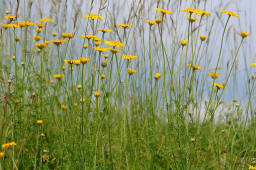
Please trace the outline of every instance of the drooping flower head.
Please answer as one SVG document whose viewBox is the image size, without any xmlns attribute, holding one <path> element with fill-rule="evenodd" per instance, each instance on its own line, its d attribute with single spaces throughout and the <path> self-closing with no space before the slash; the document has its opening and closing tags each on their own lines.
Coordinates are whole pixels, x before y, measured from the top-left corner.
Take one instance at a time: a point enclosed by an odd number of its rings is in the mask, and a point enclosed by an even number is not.
<svg viewBox="0 0 256 170">
<path fill-rule="evenodd" d="M 220 74 L 216 73 L 208 73 L 209 76 L 213 79 L 215 79 L 221 76 Z"/>
<path fill-rule="evenodd" d="M 242 31 L 240 31 L 240 36 L 241 34 L 242 38 L 246 38 L 246 37 L 250 36 L 250 34 L 246 32 Z"/>
<path fill-rule="evenodd" d="M 154 76 L 154 77 L 157 81 L 161 76 L 161 74 L 160 73 L 156 73 Z"/>
<path fill-rule="evenodd" d="M 132 74 L 136 73 L 136 70 L 129 68 L 127 68 L 127 73 L 128 71 L 129 75 L 134 75 Z"/>
<path fill-rule="evenodd" d="M 173 13 L 172 12 L 165 9 L 157 8 L 156 9 L 157 13 L 161 13 L 162 15 L 169 14 L 169 15 Z"/>
<path fill-rule="evenodd" d="M 224 85 L 217 83 L 213 83 L 211 84 L 219 90 L 224 88 Z"/>
<path fill-rule="evenodd" d="M 239 15 L 231 11 L 223 10 L 220 12 L 230 15 L 228 16 L 239 17 Z"/>
<path fill-rule="evenodd" d="M 185 40 L 181 40 L 181 44 L 183 47 L 187 45 L 187 41 Z"/>
</svg>

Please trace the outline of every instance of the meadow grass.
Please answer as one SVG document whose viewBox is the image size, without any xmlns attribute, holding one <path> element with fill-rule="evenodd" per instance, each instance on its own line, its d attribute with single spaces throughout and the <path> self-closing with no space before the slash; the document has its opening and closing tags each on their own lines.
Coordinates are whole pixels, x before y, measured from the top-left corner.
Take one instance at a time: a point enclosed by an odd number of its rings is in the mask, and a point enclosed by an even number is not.
<svg viewBox="0 0 256 170">
<path fill-rule="evenodd" d="M 236 32 L 239 36 L 234 39 L 234 55 L 224 69 L 223 55 L 230 32 L 230 22 L 239 19 L 239 14 L 219 8 L 215 14 L 196 8 L 200 2 L 191 4 L 191 8 L 182 9 L 179 3 L 171 12 L 167 4 L 130 1 L 129 13 L 123 12 L 124 21 L 120 22 L 115 4 L 107 0 L 89 1 L 87 13 L 82 13 L 83 1 L 73 1 L 69 3 L 58 1 L 50 1 L 50 6 L 38 1 L 29 0 L 10 2 L 2 0 L 2 7 L 7 11 L 1 11 L 0 20 L 0 142 L 0 169 L 109 169 L 236 169 L 256 169 L 256 131 L 255 110 L 253 105 L 254 99 L 255 77 L 247 71 L 248 83 L 248 92 L 246 102 L 242 105 L 234 98 L 232 103 L 225 102 L 223 97 L 232 80 L 235 87 L 238 69 L 237 63 L 240 51 L 250 35 L 244 31 Z M 223 27 L 214 27 L 215 21 L 209 22 L 216 14 L 219 18 Z M 153 7 L 154 15 L 148 13 L 146 5 Z M 255 62 L 250 65 L 245 62 L 246 68 L 256 66 Z M 49 15 L 43 16 L 43 10 L 50 10 Z M 215 46 L 211 48 L 211 41 L 215 41 Z M 182 29 L 177 35 L 177 27 Z M 213 53 L 208 52 L 214 47 Z M 211 58 L 216 55 L 216 61 Z M 218 39 L 209 38 L 213 36 Z"/>
</svg>

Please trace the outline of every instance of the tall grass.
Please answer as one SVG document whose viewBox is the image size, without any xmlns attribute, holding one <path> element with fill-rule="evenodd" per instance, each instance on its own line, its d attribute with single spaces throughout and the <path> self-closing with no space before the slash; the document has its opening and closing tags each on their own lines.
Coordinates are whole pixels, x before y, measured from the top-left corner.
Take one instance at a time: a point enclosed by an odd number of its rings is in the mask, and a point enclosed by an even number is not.
<svg viewBox="0 0 256 170">
<path fill-rule="evenodd" d="M 232 96 L 227 89 L 238 90 L 236 86 L 239 70 L 238 61 L 250 39 L 245 32 L 231 31 L 232 24 L 243 19 L 217 8 L 208 12 L 195 10 L 194 8 L 207 10 L 205 1 L 189 3 L 184 1 L 166 2 L 143 1 L 115 2 L 106 0 L 90 1 L 41 1 L 11 1 L 0 0 L 2 6 L 0 18 L 1 25 L 0 35 L 0 142 L 2 146 L 0 150 L 0 169 L 246 169 L 255 165 L 255 149 L 256 143 L 254 98 L 255 78 L 248 68 L 254 68 L 249 63 L 245 62 L 248 93 L 244 93 L 247 98 L 239 102 L 235 97 L 231 103 L 226 96 Z M 225 57 L 228 53 L 228 44 L 234 54 L 230 60 Z M 191 9 L 181 10 L 188 7 L 194 7 Z M 233 32 L 235 38 L 230 37 Z"/>
</svg>

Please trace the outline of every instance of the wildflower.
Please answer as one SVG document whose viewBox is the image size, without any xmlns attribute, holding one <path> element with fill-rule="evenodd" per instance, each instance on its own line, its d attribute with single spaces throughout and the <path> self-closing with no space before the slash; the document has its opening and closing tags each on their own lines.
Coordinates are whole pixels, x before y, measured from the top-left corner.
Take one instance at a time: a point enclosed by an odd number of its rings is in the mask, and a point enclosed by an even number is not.
<svg viewBox="0 0 256 170">
<path fill-rule="evenodd" d="M 105 79 L 105 74 L 101 74 L 101 79 Z"/>
<path fill-rule="evenodd" d="M 101 52 L 106 52 L 110 49 L 106 48 L 94 47 L 94 50 Z"/>
<path fill-rule="evenodd" d="M 12 59 L 15 60 L 16 60 L 16 56 L 12 56 Z"/>
<path fill-rule="evenodd" d="M 158 24 L 164 21 L 162 20 L 164 19 L 159 18 L 161 19 L 153 19 L 152 21 L 157 23 Z"/>
<path fill-rule="evenodd" d="M 70 33 L 62 33 L 62 37 L 65 38 L 69 38 L 70 39 L 74 37 L 74 34 Z"/>
<path fill-rule="evenodd" d="M 105 54 L 104 57 L 106 59 L 110 56 L 107 54 Z"/>
<path fill-rule="evenodd" d="M 15 37 L 15 41 L 17 42 L 20 41 L 19 37 Z"/>
<path fill-rule="evenodd" d="M 221 76 L 220 74 L 216 73 L 208 73 L 209 76 L 213 79 L 215 79 Z"/>
<path fill-rule="evenodd" d="M 0 152 L 0 158 L 5 156 L 5 152 Z"/>
<path fill-rule="evenodd" d="M 14 101 L 15 104 L 18 104 L 19 102 L 18 98 L 17 100 L 16 98 Z"/>
<path fill-rule="evenodd" d="M 62 107 L 61 105 L 62 110 L 66 110 L 67 108 L 67 106 L 63 104 L 62 103 Z"/>
<path fill-rule="evenodd" d="M 137 56 L 129 55 L 121 55 L 120 57 L 127 60 L 133 59 L 137 59 Z"/>
<path fill-rule="evenodd" d="M 121 47 L 125 46 L 125 44 L 117 41 L 105 41 L 105 44 L 113 47 Z"/>
<path fill-rule="evenodd" d="M 38 33 L 40 33 L 42 29 L 41 28 L 37 28 L 36 31 Z"/>
<path fill-rule="evenodd" d="M 99 97 L 100 96 L 100 92 L 98 91 L 97 90 L 94 94 L 95 97 Z"/>
<path fill-rule="evenodd" d="M 236 97 L 235 99 L 234 97 L 233 102 L 236 103 L 237 101 Z"/>
<path fill-rule="evenodd" d="M 197 70 L 201 71 L 201 67 L 199 66 L 193 65 L 190 63 L 186 65 L 189 66 L 193 68 L 193 70 Z"/>
<path fill-rule="evenodd" d="M 94 38 L 98 37 L 95 35 L 81 35 L 82 38 L 87 38 L 88 40 Z"/>
<path fill-rule="evenodd" d="M 67 59 L 69 60 L 64 60 L 64 62 L 70 64 L 74 64 L 75 59 Z"/>
<path fill-rule="evenodd" d="M 6 10 L 5 13 L 6 14 L 8 15 L 10 12 L 9 10 Z"/>
<path fill-rule="evenodd" d="M 132 27 L 132 24 L 118 24 L 118 27 L 125 28 Z"/>
<path fill-rule="evenodd" d="M 97 15 L 99 14 L 87 14 L 89 15 L 84 15 L 85 18 L 88 18 L 92 20 L 97 19 L 98 19 L 102 20 L 103 18 L 104 17 Z"/>
<path fill-rule="evenodd" d="M 117 53 L 121 53 L 121 50 L 114 49 L 110 48 L 110 50 L 111 52 L 116 54 Z"/>
<path fill-rule="evenodd" d="M 161 76 L 161 74 L 160 73 L 156 73 L 154 76 L 154 77 L 157 81 Z"/>
<path fill-rule="evenodd" d="M 191 22 L 194 22 L 200 20 L 198 18 L 187 17 L 185 18 Z"/>
<path fill-rule="evenodd" d="M 65 76 L 63 75 L 65 74 L 55 74 L 54 73 L 53 78 L 59 79 Z"/>
<path fill-rule="evenodd" d="M 102 61 L 101 64 L 102 67 L 106 67 L 107 65 L 107 61 Z"/>
<path fill-rule="evenodd" d="M 78 106 L 78 104 L 76 103 L 74 103 L 74 106 Z"/>
<path fill-rule="evenodd" d="M 33 39 L 36 41 L 40 41 L 41 39 L 41 37 L 36 35 L 37 36 L 33 36 Z"/>
<path fill-rule="evenodd" d="M 204 41 L 207 37 L 204 35 L 200 35 L 201 42 L 202 41 Z"/>
<path fill-rule="evenodd" d="M 99 46 L 100 45 L 100 41 L 96 41 L 94 42 L 95 46 Z"/>
<path fill-rule="evenodd" d="M 11 146 L 10 145 L 9 143 L 5 144 L 2 144 L 1 148 L 2 146 L 2 149 L 7 149 Z"/>
<path fill-rule="evenodd" d="M 43 122 L 43 120 L 37 120 L 37 124 L 42 124 Z"/>
<path fill-rule="evenodd" d="M 45 48 L 48 43 L 46 42 L 42 43 L 35 43 L 35 47 L 40 48 L 38 49 L 42 49 Z"/>
<path fill-rule="evenodd" d="M 54 36 L 57 36 L 57 34 L 58 33 L 54 32 L 53 31 L 52 36 L 56 37 Z"/>
<path fill-rule="evenodd" d="M 239 107 L 240 107 L 240 104 L 238 103 L 234 106 Z"/>
<path fill-rule="evenodd" d="M 249 170 L 256 170 L 256 165 L 255 167 L 251 165 L 250 164 Z"/>
<path fill-rule="evenodd" d="M 58 46 L 64 43 L 65 41 L 66 43 L 66 40 L 60 39 L 58 40 L 52 40 L 49 42 L 53 43 L 57 46 Z"/>
<path fill-rule="evenodd" d="M 127 73 L 128 71 L 129 75 L 134 75 L 132 74 L 136 73 L 136 70 L 129 68 L 127 68 Z"/>
<path fill-rule="evenodd" d="M 49 18 L 43 18 L 39 20 L 42 22 L 53 22 L 53 20 Z"/>
<path fill-rule="evenodd" d="M 85 64 L 89 62 L 89 58 L 80 57 L 80 62 L 83 64 Z"/>
<path fill-rule="evenodd" d="M 81 89 L 82 87 L 81 83 L 80 85 L 79 83 L 77 86 L 78 89 Z"/>
<path fill-rule="evenodd" d="M 24 60 L 23 62 L 22 60 L 21 65 L 23 65 L 24 67 L 25 63 Z"/>
<path fill-rule="evenodd" d="M 158 24 L 154 21 L 146 20 L 145 21 L 146 24 L 147 22 L 150 26 Z"/>
<path fill-rule="evenodd" d="M 181 44 L 182 46 L 186 46 L 187 45 L 187 41 L 185 40 L 181 40 Z"/>
<path fill-rule="evenodd" d="M 224 87 L 222 84 L 216 83 L 212 83 L 212 84 L 215 88 L 216 86 L 218 90 L 221 89 L 225 88 Z"/>
<path fill-rule="evenodd" d="M 250 34 L 243 31 L 240 31 L 240 36 L 241 34 L 242 38 L 246 38 L 246 37 L 250 36 Z"/>
<path fill-rule="evenodd" d="M 80 100 L 80 103 L 84 103 L 85 101 L 84 97 L 83 99 L 82 97 Z"/>
<path fill-rule="evenodd" d="M 103 29 L 99 28 L 96 30 L 103 32 L 101 33 L 112 32 L 112 30 L 110 29 Z"/>
<path fill-rule="evenodd" d="M 231 11 L 223 10 L 220 12 L 230 15 L 228 16 L 239 17 L 239 15 Z"/>
<path fill-rule="evenodd" d="M 44 164 L 48 162 L 49 160 L 49 156 L 45 154 L 42 156 L 42 161 Z"/>
<path fill-rule="evenodd" d="M 44 28 L 46 26 L 40 23 L 36 23 L 36 24 L 38 27 L 39 28 Z"/>
<path fill-rule="evenodd" d="M 88 46 L 87 44 L 84 44 L 83 47 L 84 48 L 86 49 Z"/>
<path fill-rule="evenodd" d="M 168 14 L 172 14 L 172 12 L 165 9 L 157 8 L 156 9 L 157 13 L 161 12 L 163 15 Z"/>
<path fill-rule="evenodd" d="M 4 16 L 5 19 L 14 20 L 16 20 L 16 16 L 12 15 L 7 15 L 9 16 Z"/>
<path fill-rule="evenodd" d="M 185 12 L 189 14 L 195 14 L 203 16 L 206 15 L 207 17 L 211 15 L 211 14 L 212 13 L 208 12 L 205 11 L 192 8 L 188 8 L 186 9 L 182 9 L 181 12 Z"/>
<path fill-rule="evenodd" d="M 54 83 L 54 80 L 50 80 L 50 83 Z"/>
<path fill-rule="evenodd" d="M 80 59 L 76 60 L 74 60 L 74 64 L 76 65 L 80 65 L 81 63 Z"/>
<path fill-rule="evenodd" d="M 252 63 L 251 65 L 255 67 L 256 67 L 256 63 Z"/>
</svg>

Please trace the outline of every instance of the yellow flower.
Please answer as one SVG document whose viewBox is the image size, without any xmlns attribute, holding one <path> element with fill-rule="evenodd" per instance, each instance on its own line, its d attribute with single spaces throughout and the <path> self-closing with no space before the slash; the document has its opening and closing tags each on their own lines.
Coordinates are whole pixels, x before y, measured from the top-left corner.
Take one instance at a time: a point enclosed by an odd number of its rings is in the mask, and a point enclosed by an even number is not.
<svg viewBox="0 0 256 170">
<path fill-rule="evenodd" d="M 201 71 L 201 67 L 199 66 L 193 65 L 190 63 L 186 65 L 189 66 L 193 68 L 193 70 L 197 70 Z"/>
<path fill-rule="evenodd" d="M 117 41 L 105 41 L 105 44 L 113 47 L 121 47 L 125 46 L 125 44 Z"/>
<path fill-rule="evenodd" d="M 104 33 L 108 32 L 112 32 L 112 30 L 110 29 L 103 29 L 99 28 L 96 30 L 103 32 Z"/>
<path fill-rule="evenodd" d="M 84 44 L 83 47 L 84 48 L 86 49 L 88 46 L 87 44 Z"/>
<path fill-rule="evenodd" d="M 84 97 L 83 99 L 82 97 L 80 100 L 80 103 L 84 103 L 85 101 Z"/>
<path fill-rule="evenodd" d="M 189 14 L 193 14 L 202 15 L 202 16 L 206 15 L 207 17 L 211 15 L 211 14 L 212 13 L 208 12 L 205 11 L 192 8 L 188 8 L 186 9 L 182 9 L 181 12 L 185 12 Z"/>
<path fill-rule="evenodd" d="M 156 73 L 154 76 L 154 77 L 157 81 L 161 76 L 161 74 L 160 73 Z"/>
<path fill-rule="evenodd" d="M 37 35 L 32 37 L 34 38 L 33 39 L 36 41 L 40 41 L 41 39 L 41 37 Z"/>
<path fill-rule="evenodd" d="M 185 18 L 191 22 L 194 22 L 200 20 L 198 18 L 187 17 Z"/>
<path fill-rule="evenodd" d="M 46 42 L 42 43 L 35 43 L 35 47 L 36 47 L 40 49 L 41 49 L 45 48 L 48 43 Z M 37 38 L 38 38 L 38 37 L 37 36 Z"/>
<path fill-rule="evenodd" d="M 102 21 L 103 17 L 98 15 L 99 14 L 87 14 L 89 15 L 84 15 L 85 18 L 88 18 L 92 20 L 97 19 L 101 19 Z"/>
<path fill-rule="evenodd" d="M 62 33 L 62 37 L 65 38 L 69 38 L 70 39 L 74 37 L 74 34 L 70 33 Z"/>
<path fill-rule="evenodd" d="M 121 53 L 121 51 L 119 50 L 110 48 L 110 51 L 113 53 Z"/>
<path fill-rule="evenodd" d="M 20 38 L 19 37 L 15 37 L 15 41 L 20 41 Z"/>
<path fill-rule="evenodd" d="M 49 18 L 43 18 L 39 20 L 42 22 L 53 22 L 53 20 Z"/>
<path fill-rule="evenodd" d="M 134 75 L 132 74 L 136 73 L 136 70 L 129 68 L 127 68 L 127 73 L 128 71 L 129 75 Z"/>
<path fill-rule="evenodd" d="M 156 22 L 158 24 L 164 21 L 162 20 L 164 19 L 159 18 L 161 19 L 153 19 L 152 21 Z"/>
<path fill-rule="evenodd" d="M 65 74 L 55 74 L 54 73 L 53 78 L 59 79 L 65 76 L 63 75 Z"/>
<path fill-rule="evenodd" d="M 5 144 L 2 144 L 1 148 L 2 146 L 2 149 L 7 149 L 11 146 L 10 145 L 9 143 Z"/>
<path fill-rule="evenodd" d="M 106 48 L 94 47 L 94 50 L 101 52 L 106 52 L 110 49 Z"/>
<path fill-rule="evenodd" d="M 215 79 L 221 76 L 220 74 L 216 73 L 208 73 L 209 76 L 213 79 Z"/>
<path fill-rule="evenodd" d="M 44 28 L 46 26 L 40 23 L 36 23 L 36 24 L 38 27 L 39 28 Z"/>
<path fill-rule="evenodd" d="M 106 67 L 107 65 L 107 61 L 102 61 L 101 64 L 102 67 Z"/>
<path fill-rule="evenodd" d="M 70 64 L 74 64 L 75 60 L 76 59 L 67 59 L 69 60 L 64 60 L 64 62 Z"/>
<path fill-rule="evenodd" d="M 52 34 L 54 37 L 58 35 L 56 34 L 58 33 L 54 32 Z"/>
<path fill-rule="evenodd" d="M 81 89 L 82 87 L 81 83 L 80 85 L 79 83 L 77 86 L 78 89 Z"/>
<path fill-rule="evenodd" d="M 17 100 L 16 98 L 14 101 L 15 104 L 18 104 L 19 102 L 18 98 Z"/>
<path fill-rule="evenodd" d="M 187 41 L 185 40 L 181 40 L 181 44 L 182 46 L 186 46 L 187 45 Z"/>
<path fill-rule="evenodd" d="M 67 106 L 63 104 L 62 103 L 62 107 L 61 105 L 62 110 L 66 110 L 67 108 Z"/>
<path fill-rule="evenodd" d="M 101 79 L 105 79 L 105 74 L 101 74 Z"/>
<path fill-rule="evenodd" d="M 118 24 L 118 27 L 125 28 L 132 27 L 132 24 Z"/>
<path fill-rule="evenodd" d="M 65 41 L 66 43 L 66 40 L 60 39 L 58 40 L 52 40 L 49 42 L 53 43 L 57 46 L 58 46 L 64 43 Z"/>
<path fill-rule="evenodd" d="M 212 83 L 212 84 L 215 88 L 216 86 L 218 90 L 221 89 L 225 88 L 224 87 L 222 84 L 216 83 Z"/>
<path fill-rule="evenodd" d="M 5 14 L 9 14 L 10 12 L 11 11 L 7 10 L 6 9 Z"/>
<path fill-rule="evenodd" d="M 223 10 L 220 12 L 230 15 L 228 16 L 239 17 L 239 15 L 233 12 L 225 10 Z"/>
<path fill-rule="evenodd" d="M 146 20 L 145 21 L 146 24 L 147 22 L 150 26 L 158 24 L 154 21 Z"/>
<path fill-rule="evenodd" d="M 106 59 L 110 56 L 107 54 L 105 54 L 104 57 Z"/>
<path fill-rule="evenodd" d="M 16 56 L 12 56 L 12 59 L 15 60 L 16 58 Z"/>
<path fill-rule="evenodd" d="M 97 91 L 94 93 L 95 97 L 99 97 L 100 96 L 100 92 L 98 91 Z"/>
<path fill-rule="evenodd" d="M 37 28 L 36 31 L 38 33 L 40 33 L 42 29 L 41 28 Z"/>
<path fill-rule="evenodd" d="M 255 167 L 251 165 L 250 164 L 249 170 L 256 170 L 256 167 Z"/>
<path fill-rule="evenodd" d="M 4 16 L 5 19 L 14 20 L 16 20 L 16 16 L 12 15 L 7 15 L 9 16 Z"/>
<path fill-rule="evenodd" d="M 80 65 L 81 63 L 80 59 L 76 60 L 74 60 L 74 64 L 76 65 Z"/>
<path fill-rule="evenodd" d="M 234 97 L 233 102 L 236 103 L 237 101 L 236 97 L 235 99 Z"/>
<path fill-rule="evenodd" d="M 256 63 L 252 63 L 251 65 L 255 67 L 256 67 Z"/>
<path fill-rule="evenodd" d="M 0 152 L 0 158 L 5 156 L 5 152 Z"/>
<path fill-rule="evenodd" d="M 81 35 L 82 38 L 87 38 L 88 40 L 94 38 L 98 37 L 95 35 Z"/>
<path fill-rule="evenodd" d="M 95 46 L 99 46 L 100 45 L 100 41 L 96 41 L 94 42 Z"/>
<path fill-rule="evenodd" d="M 81 57 L 80 58 L 80 62 L 83 64 L 85 64 L 89 62 L 89 58 Z"/>
<path fill-rule="evenodd" d="M 137 59 L 137 56 L 129 55 L 121 55 L 120 57 L 127 60 L 133 59 Z"/>
<path fill-rule="evenodd" d="M 207 37 L 204 35 L 200 35 L 201 42 L 202 41 L 204 41 Z"/>
<path fill-rule="evenodd" d="M 240 36 L 241 34 L 242 38 L 246 38 L 246 37 L 250 36 L 250 34 L 243 31 L 240 31 Z"/>
<path fill-rule="evenodd" d="M 42 124 L 43 122 L 43 120 L 37 120 L 37 124 Z"/>
<path fill-rule="evenodd" d="M 157 8 L 156 9 L 157 13 L 161 12 L 163 15 L 168 14 L 172 14 L 172 12 L 165 9 Z"/>
</svg>

